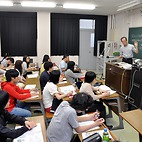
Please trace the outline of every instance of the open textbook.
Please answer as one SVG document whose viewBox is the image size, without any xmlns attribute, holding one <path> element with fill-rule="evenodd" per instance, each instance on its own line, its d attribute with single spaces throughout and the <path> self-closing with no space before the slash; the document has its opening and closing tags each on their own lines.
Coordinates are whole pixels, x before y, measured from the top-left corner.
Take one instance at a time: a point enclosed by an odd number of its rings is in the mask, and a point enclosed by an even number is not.
<svg viewBox="0 0 142 142">
<path fill-rule="evenodd" d="M 90 125 L 94 123 L 93 119 L 92 121 L 89 121 L 79 122 L 79 126 L 83 126 Z M 88 130 L 87 133 L 89 131 L 96 130 L 100 128 L 101 127 L 97 126 L 93 128 Z M 79 117 L 85 117 L 86 115 L 86 117 L 90 115 L 86 114 Z M 73 132 L 75 135 L 77 133 L 74 129 Z"/>
<path fill-rule="evenodd" d="M 106 91 L 109 91 L 111 96 L 113 94 L 117 92 L 113 90 L 109 87 L 105 85 L 101 85 L 100 87 L 99 85 L 99 89 Z"/>
<path fill-rule="evenodd" d="M 73 91 L 73 95 L 77 93 L 75 92 L 76 90 L 74 86 L 73 85 L 69 85 L 67 86 L 59 87 L 59 90 L 64 93 L 66 94 L 67 93 L 71 91 Z"/>
<path fill-rule="evenodd" d="M 33 128 L 33 129 L 28 131 L 22 135 L 15 139 L 14 140 L 13 142 L 44 142 L 41 128 L 41 124 L 39 123 L 37 123 L 37 126 Z M 23 126 L 16 126 L 16 129 L 21 127 Z"/>
<path fill-rule="evenodd" d="M 32 89 L 36 88 L 36 84 L 30 84 L 26 85 L 24 89 Z"/>
</svg>

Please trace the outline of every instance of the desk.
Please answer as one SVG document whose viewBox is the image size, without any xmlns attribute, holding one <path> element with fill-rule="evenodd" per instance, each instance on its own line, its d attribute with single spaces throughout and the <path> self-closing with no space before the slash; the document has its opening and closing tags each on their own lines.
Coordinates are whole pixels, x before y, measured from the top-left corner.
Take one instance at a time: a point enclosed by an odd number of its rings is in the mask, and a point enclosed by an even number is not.
<svg viewBox="0 0 142 142">
<path fill-rule="evenodd" d="M 35 98 L 29 98 L 22 101 L 27 102 L 36 102 L 40 104 L 42 113 L 44 116 L 44 118 L 46 118 L 45 112 L 44 109 L 42 97 L 41 90 L 39 90 L 39 97 Z M 32 84 L 36 84 L 36 87 L 40 89 L 40 87 L 39 76 L 36 78 L 26 78 L 26 82 L 25 85 Z M 46 120 L 47 119 L 45 119 L 45 120 Z"/>
<path fill-rule="evenodd" d="M 67 81 L 67 83 L 61 84 L 60 83 L 56 85 L 59 87 L 68 86 L 69 85 L 73 85 L 71 83 Z M 63 101 L 69 101 L 69 102 L 73 99 L 68 97 L 68 96 L 66 97 L 65 98 L 64 96 Z M 80 90 L 76 89 L 76 93 L 80 92 L 78 91 Z"/>
<path fill-rule="evenodd" d="M 34 117 L 28 117 L 27 120 L 33 121 L 37 123 L 40 123 L 41 125 L 42 131 L 44 142 L 47 142 L 46 129 L 45 123 L 44 116 L 36 116 Z"/>
<path fill-rule="evenodd" d="M 120 112 L 121 114 L 122 110 L 122 105 L 123 107 L 122 102 L 122 97 L 117 93 L 115 93 L 107 97 L 102 98 L 103 102 L 108 105 L 109 111 L 109 115 L 108 113 L 107 117 L 112 117 L 112 114 L 111 109 L 109 103 L 107 103 L 107 100 L 114 100 L 114 98 L 117 102 L 118 112 L 119 119 L 119 123 L 118 126 L 111 128 L 114 130 L 119 129 L 123 129 L 124 128 L 122 119 L 119 115 Z M 60 84 L 58 85 L 59 87 L 63 86 L 72 85 L 68 82 L 64 84 Z M 73 98 L 66 97 L 62 99 L 65 101 L 71 101 L 72 99 Z M 105 84 L 105 82 L 101 80 L 97 80 L 97 81 L 101 82 L 100 81 L 104 84 Z M 77 88 L 76 92 L 78 93 L 79 91 Z"/>
<path fill-rule="evenodd" d="M 41 125 L 42 132 L 43 136 L 44 142 L 47 142 L 46 129 L 45 123 L 44 116 L 36 116 L 34 117 L 30 117 L 26 118 L 27 120 L 37 122 L 35 123 L 40 123 Z"/>
<path fill-rule="evenodd" d="M 100 126 L 100 129 L 94 130 L 94 132 L 98 130 L 105 130 L 103 129 L 107 127 L 103 124 L 103 125 Z M 117 139 L 109 129 L 108 129 L 110 134 L 114 140 L 118 140 Z M 82 142 L 83 138 L 82 139 L 82 134 L 78 134 L 80 141 Z"/>
<path fill-rule="evenodd" d="M 119 122 L 118 126 L 112 128 L 112 130 L 121 129 L 123 129 L 124 128 L 122 119 L 119 115 L 119 113 L 123 112 L 122 111 L 123 101 L 121 100 L 123 100 L 122 96 L 117 93 L 115 93 L 107 97 L 102 98 L 103 102 L 108 106 L 109 110 L 109 115 L 108 113 L 107 117 L 112 117 L 112 114 L 111 110 L 113 110 L 117 115 L 118 114 L 119 118 Z M 114 105 L 116 106 L 117 106 L 118 109 L 118 113 L 116 113 L 116 111 L 110 107 L 112 106 L 114 106 L 110 104 L 107 100 L 114 100 L 115 98 L 116 102 L 118 103 Z M 98 82 L 102 82 L 102 84 L 104 84 L 106 83 L 102 80 L 97 80 Z"/>
<path fill-rule="evenodd" d="M 138 109 L 136 110 L 134 110 L 126 112 L 120 113 L 120 116 L 134 128 L 139 134 L 139 136 L 140 142 L 142 142 L 142 110 Z"/>
</svg>

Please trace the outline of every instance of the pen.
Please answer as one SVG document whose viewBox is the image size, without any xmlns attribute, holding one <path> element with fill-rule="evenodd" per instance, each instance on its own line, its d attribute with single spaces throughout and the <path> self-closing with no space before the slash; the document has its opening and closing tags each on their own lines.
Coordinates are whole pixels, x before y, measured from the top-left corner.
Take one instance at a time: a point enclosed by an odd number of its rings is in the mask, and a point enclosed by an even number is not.
<svg viewBox="0 0 142 142">
<path fill-rule="evenodd" d="M 98 109 L 96 109 L 96 113 L 97 112 L 95 115 L 95 117 L 99 117 Z"/>
</svg>

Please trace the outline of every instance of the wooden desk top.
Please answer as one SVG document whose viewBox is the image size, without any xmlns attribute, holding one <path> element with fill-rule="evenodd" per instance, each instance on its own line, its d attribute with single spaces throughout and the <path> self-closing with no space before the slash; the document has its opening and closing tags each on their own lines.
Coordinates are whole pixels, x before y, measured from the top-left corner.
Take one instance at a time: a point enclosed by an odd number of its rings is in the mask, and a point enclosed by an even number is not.
<svg viewBox="0 0 142 142">
<path fill-rule="evenodd" d="M 27 120 L 33 121 L 37 123 L 40 123 L 41 125 L 42 131 L 44 142 L 47 142 L 46 129 L 45 123 L 44 116 L 36 116 L 34 117 L 28 117 Z"/>
<path fill-rule="evenodd" d="M 106 128 L 105 124 L 104 124 L 102 125 L 101 125 L 99 129 L 95 130 L 94 131 L 94 132 L 100 130 L 104 130 L 104 128 Z M 110 135 L 111 135 L 114 140 L 118 140 L 117 139 L 111 131 L 109 130 Z M 80 141 L 82 142 L 83 138 L 82 139 L 82 134 L 78 134 Z"/>
<path fill-rule="evenodd" d="M 137 131 L 142 135 L 142 110 L 138 109 L 134 110 L 121 113 L 120 114 L 121 117 L 126 121 Z"/>
<path fill-rule="evenodd" d="M 26 78 L 26 82 L 25 85 L 34 84 L 36 84 L 36 86 L 39 90 L 39 95 L 38 93 L 39 97 L 35 98 L 29 98 L 22 101 L 29 102 L 30 102 L 42 100 L 42 98 L 40 86 L 39 76 L 36 78 Z"/>
</svg>

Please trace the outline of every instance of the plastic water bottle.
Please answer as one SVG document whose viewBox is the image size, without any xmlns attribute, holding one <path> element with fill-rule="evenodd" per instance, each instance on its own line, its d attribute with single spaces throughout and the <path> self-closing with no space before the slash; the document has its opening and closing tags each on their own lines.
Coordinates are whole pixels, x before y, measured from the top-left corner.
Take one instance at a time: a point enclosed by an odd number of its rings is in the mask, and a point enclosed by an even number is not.
<svg viewBox="0 0 142 142">
<path fill-rule="evenodd" d="M 109 134 L 108 133 L 107 128 L 104 128 L 103 137 L 103 141 L 101 142 L 110 142 L 109 138 Z"/>
</svg>

